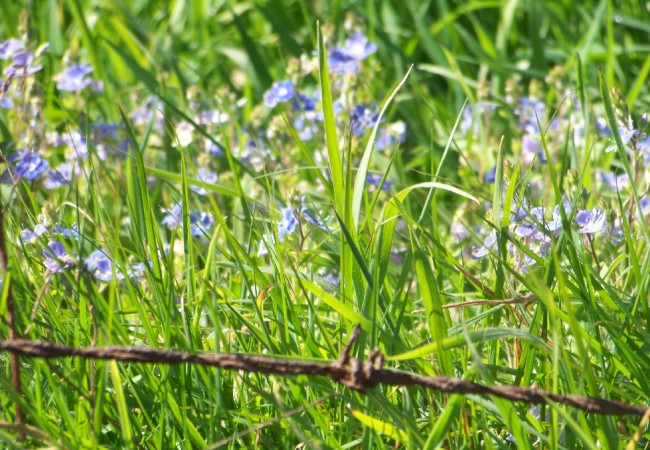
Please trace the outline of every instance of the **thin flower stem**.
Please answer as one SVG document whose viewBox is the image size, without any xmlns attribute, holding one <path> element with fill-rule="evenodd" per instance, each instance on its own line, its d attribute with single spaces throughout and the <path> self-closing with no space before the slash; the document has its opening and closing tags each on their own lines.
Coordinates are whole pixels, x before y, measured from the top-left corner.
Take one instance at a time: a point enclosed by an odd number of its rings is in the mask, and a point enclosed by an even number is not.
<svg viewBox="0 0 650 450">
<path fill-rule="evenodd" d="M 601 268 L 595 249 L 593 240 L 590 234 L 587 234 L 587 238 L 591 252 L 599 272 L 600 272 Z"/>
</svg>

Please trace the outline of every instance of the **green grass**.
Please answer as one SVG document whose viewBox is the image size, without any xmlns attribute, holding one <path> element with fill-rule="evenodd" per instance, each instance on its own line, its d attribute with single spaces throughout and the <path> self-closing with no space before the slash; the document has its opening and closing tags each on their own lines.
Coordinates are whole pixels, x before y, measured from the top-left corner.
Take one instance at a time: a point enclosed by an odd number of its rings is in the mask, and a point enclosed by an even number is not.
<svg viewBox="0 0 650 450">
<path fill-rule="evenodd" d="M 617 129 L 628 110 L 636 127 L 649 106 L 650 13 L 643 1 L 414 1 L 260 2 L 40 0 L 32 2 L 0 2 L 0 40 L 24 37 L 30 47 L 51 43 L 40 59 L 43 70 L 10 86 L 14 109 L 0 109 L 0 149 L 4 158 L 24 147 L 38 150 L 53 168 L 65 160 L 65 149 L 50 142 L 44 132 L 83 132 L 90 153 L 68 185 L 51 190 L 25 178 L 0 185 L 9 265 L 3 276 L 0 339 L 6 339 L 7 290 L 13 291 L 19 335 L 74 346 L 134 345 L 188 350 L 274 355 L 300 359 L 336 360 L 357 323 L 363 328 L 352 354 L 364 358 L 377 346 L 386 356 L 386 366 L 428 375 L 444 375 L 488 384 L 530 386 L 559 393 L 598 396 L 638 405 L 650 405 L 650 304 L 649 216 L 639 206 L 648 193 L 648 164 L 626 156 L 630 149 Z M 379 386 L 362 395 L 324 378 L 268 376 L 185 365 L 174 366 L 65 359 L 21 359 L 22 395 L 11 388 L 9 354 L 0 355 L 0 447 L 15 448 L 362 448 L 624 448 L 638 431 L 637 447 L 650 448 L 650 433 L 639 417 L 598 416 L 551 403 L 531 413 L 529 405 L 473 396 L 446 395 L 421 389 Z M 312 140 L 302 141 L 290 103 L 266 108 L 262 97 L 274 82 L 289 79 L 317 99 L 323 114 Z M 377 45 L 378 51 L 364 60 L 358 76 L 343 77 L 329 71 L 328 50 L 358 29 Z M 104 83 L 103 92 L 62 93 L 50 79 L 68 65 L 65 61 L 91 64 L 91 77 Z M 550 249 L 542 255 L 516 232 L 520 219 L 539 228 L 565 193 L 572 207 L 559 213 L 557 232 L 546 232 Z M 526 158 L 517 100 L 532 97 L 547 105 L 542 113 L 527 118 L 541 130 L 532 161 Z M 112 259 L 113 278 L 140 263 L 141 277 L 108 282 L 97 280 L 81 260 L 100 248 Z M 348 109 L 355 104 L 375 104 L 384 118 L 357 135 L 347 116 L 336 116 L 337 99 Z M 49 240 L 61 240 L 77 266 L 53 275 L 42 264 Z M 590 235 L 578 233 L 577 211 L 597 207 L 606 210 L 608 231 Z M 378 150 L 381 132 L 401 120 L 406 124 L 406 141 Z M 598 170 L 628 175 L 631 188 L 616 192 L 601 180 Z M 463 301 L 517 298 L 533 294 L 531 303 L 447 307 Z M 20 244 L 19 231 L 45 222 L 49 232 L 32 244 Z M 102 141 L 89 139 L 95 123 L 117 124 L 119 136 Z M 471 252 L 493 231 L 497 240 L 484 258 L 472 260 Z M 145 121 L 134 120 L 134 113 L 151 95 L 160 99 Z M 185 212 L 174 229 L 160 223 L 176 202 Z M 284 207 L 293 207 L 296 230 L 281 237 Z M 197 113 L 210 109 L 230 115 L 225 123 L 205 123 Z M 211 214 L 213 224 L 192 234 L 197 211 Z M 13 405 L 21 405 L 29 427 L 21 440 Z M 57 236 L 53 225 L 69 226 L 78 224 L 79 238 Z M 595 119 L 605 119 L 614 136 L 599 137 Z M 201 166 L 218 174 L 217 181 L 200 178 Z M 388 191 L 369 184 L 367 174 L 377 175 Z M 542 221 L 530 214 L 534 206 L 548 208 Z M 315 226 L 302 212 L 303 206 L 326 226 Z M 220 157 L 206 154 L 207 142 L 221 150 Z M 185 127 L 193 131 L 191 143 L 183 145 Z M 495 167 L 495 183 L 486 183 L 485 174 Z M 528 216 L 512 216 L 525 206 Z"/>
</svg>

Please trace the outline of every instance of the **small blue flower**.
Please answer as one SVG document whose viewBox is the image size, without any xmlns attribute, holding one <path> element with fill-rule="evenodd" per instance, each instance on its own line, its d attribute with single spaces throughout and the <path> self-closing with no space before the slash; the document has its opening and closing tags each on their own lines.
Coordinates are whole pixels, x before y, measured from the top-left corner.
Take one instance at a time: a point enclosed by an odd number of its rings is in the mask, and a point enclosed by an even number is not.
<svg viewBox="0 0 650 450">
<path fill-rule="evenodd" d="M 191 230 L 190 231 L 193 236 L 203 236 L 207 234 L 207 230 L 213 225 L 213 217 L 207 213 L 198 211 L 194 211 L 189 213 L 189 218 Z M 171 229 L 182 226 L 183 216 L 182 204 L 179 202 L 173 205 L 172 210 L 163 210 L 167 213 L 163 218 L 161 223 Z"/>
<path fill-rule="evenodd" d="M 10 39 L 6 41 L 1 43 L 0 44 L 0 59 L 6 60 L 12 57 L 17 53 L 21 51 L 25 48 L 25 44 L 21 41 L 16 39 Z"/>
<path fill-rule="evenodd" d="M 338 74 L 345 75 L 355 73 L 359 70 L 359 62 L 377 51 L 377 45 L 371 42 L 360 32 L 356 32 L 344 42 L 343 46 L 335 47 L 330 53 L 328 57 L 328 65 L 331 71 Z"/>
<path fill-rule="evenodd" d="M 612 135 L 612 132 L 608 125 L 607 120 L 604 118 L 600 117 L 595 119 L 595 127 L 598 133 L 599 137 L 608 137 Z"/>
<path fill-rule="evenodd" d="M 531 209 L 530 213 L 526 215 L 525 220 L 522 224 L 517 226 L 515 230 L 515 234 L 520 237 L 541 240 L 545 237 L 538 224 L 544 224 L 544 218 L 545 208 L 536 207 Z"/>
<path fill-rule="evenodd" d="M 65 185 L 69 185 L 71 181 L 73 172 L 73 164 L 68 162 L 60 164 L 56 169 L 48 171 L 48 177 L 44 180 L 43 185 L 44 189 L 54 189 Z"/>
<path fill-rule="evenodd" d="M 205 236 L 207 232 L 213 223 L 213 218 L 210 214 L 203 212 L 197 211 L 189 213 L 191 232 L 192 236 Z"/>
<path fill-rule="evenodd" d="M 77 224 L 73 224 L 70 228 L 63 227 L 58 224 L 54 226 L 54 231 L 59 234 L 60 234 L 65 237 L 73 237 L 75 238 L 80 237 L 79 229 Z"/>
<path fill-rule="evenodd" d="M 650 213 L 650 198 L 644 198 L 639 200 L 639 206 L 641 209 L 642 214 L 648 214 L 649 211 Z"/>
<path fill-rule="evenodd" d="M 394 138 L 387 129 L 384 128 L 380 130 L 379 134 L 375 140 L 375 147 L 378 151 L 382 151 L 387 148 L 393 144 L 395 140 Z"/>
<path fill-rule="evenodd" d="M 609 186 L 613 190 L 617 192 L 626 188 L 629 184 L 629 177 L 624 173 L 620 175 L 610 174 L 598 169 L 598 176 L 602 182 Z"/>
<path fill-rule="evenodd" d="M 213 142 L 212 140 L 206 138 L 205 141 L 205 151 L 209 154 L 216 157 L 224 155 L 224 153 L 221 147 Z"/>
<path fill-rule="evenodd" d="M 460 125 L 460 129 L 463 134 L 468 133 L 471 128 L 472 134 L 477 134 L 479 130 L 479 121 L 483 115 L 487 115 L 497 109 L 497 104 L 485 102 L 479 102 L 472 107 L 471 105 L 466 107 L 463 111 L 463 119 Z"/>
<path fill-rule="evenodd" d="M 328 55 L 328 66 L 331 71 L 337 74 L 344 75 L 355 73 L 359 70 L 359 65 L 356 59 L 344 51 L 340 49 L 335 49 Z"/>
<path fill-rule="evenodd" d="M 352 117 L 352 130 L 354 135 L 361 136 L 367 128 L 373 127 L 379 117 L 379 113 L 375 107 L 373 107 L 362 105 L 356 105 L 353 110 Z"/>
<path fill-rule="evenodd" d="M 32 243 L 36 241 L 38 237 L 34 231 L 27 229 L 23 229 L 25 230 L 21 230 L 20 235 L 18 242 L 20 245 L 20 243 L 24 244 L 28 244 Z"/>
<path fill-rule="evenodd" d="M 53 79 L 57 84 L 57 88 L 60 90 L 72 92 L 80 91 L 90 85 L 94 81 L 90 78 L 85 77 L 92 72 L 93 68 L 86 63 L 72 66 L 63 70 L 63 71 L 53 77 Z"/>
<path fill-rule="evenodd" d="M 19 78 L 28 76 L 41 70 L 43 66 L 39 65 L 33 65 L 34 60 L 34 56 L 32 53 L 24 51 L 25 52 L 20 52 L 13 55 L 12 64 L 6 68 L 5 67 L 4 73 L 7 78 Z"/>
<path fill-rule="evenodd" d="M 329 273 L 324 277 L 324 281 L 325 281 L 335 287 L 338 287 L 340 283 L 340 274 L 336 273 Z"/>
<path fill-rule="evenodd" d="M 86 160 L 88 156 L 88 147 L 86 138 L 80 131 L 72 130 L 61 135 L 60 143 L 67 145 L 65 156 L 66 160 Z"/>
<path fill-rule="evenodd" d="M 497 241 L 496 233 L 492 231 L 485 239 L 482 247 L 479 248 L 475 247 L 472 252 L 472 258 L 477 260 L 483 258 L 489 251 L 493 247 L 494 247 Z"/>
<path fill-rule="evenodd" d="M 131 270 L 128 274 L 129 279 L 142 280 L 143 277 L 146 269 L 146 267 L 144 263 L 141 262 L 133 265 Z"/>
<path fill-rule="evenodd" d="M 39 153 L 33 152 L 24 152 L 21 160 L 17 165 L 15 171 L 17 175 L 25 178 L 31 181 L 35 180 L 37 178 L 49 168 L 48 163 L 40 157 Z"/>
<path fill-rule="evenodd" d="M 309 212 L 305 203 L 306 202 L 306 198 L 304 195 L 301 200 L 302 205 L 301 208 L 301 213 L 304 218 L 309 222 L 315 225 L 324 230 L 329 231 L 329 227 L 323 222 L 329 218 L 327 217 L 322 220 L 317 219 L 314 215 Z M 319 217 L 322 217 L 321 213 L 319 211 Z"/>
<path fill-rule="evenodd" d="M 212 172 L 208 169 L 204 167 L 200 167 L 197 172 L 197 178 L 202 182 L 209 184 L 216 184 L 218 180 L 217 174 Z M 199 186 L 191 185 L 190 184 L 189 189 L 202 196 L 207 194 L 209 192 L 204 188 Z"/>
<path fill-rule="evenodd" d="M 318 127 L 314 120 L 310 120 L 305 112 L 296 116 L 293 123 L 295 131 L 298 131 L 298 136 L 301 141 L 305 142 L 311 140 L 318 131 Z"/>
<path fill-rule="evenodd" d="M 84 260 L 86 268 L 99 280 L 107 282 L 113 279 L 112 262 L 103 250 L 95 250 Z"/>
<path fill-rule="evenodd" d="M 556 205 L 554 209 L 553 214 L 552 220 L 547 223 L 546 227 L 549 232 L 554 233 L 557 237 L 562 227 L 560 207 L 561 209 L 561 205 Z"/>
<path fill-rule="evenodd" d="M 377 51 L 377 45 L 369 41 L 363 33 L 357 31 L 345 41 L 342 50 L 348 55 L 358 61 L 360 61 Z"/>
<path fill-rule="evenodd" d="M 0 99 L 0 107 L 4 109 L 10 109 L 14 107 L 14 104 L 10 97 L 3 97 L 1 98 Z"/>
<path fill-rule="evenodd" d="M 593 211 L 585 210 L 578 212 L 575 220 L 581 228 L 577 231 L 582 234 L 593 234 L 601 232 L 605 230 L 606 218 L 604 211 L 598 208 L 594 208 Z"/>
<path fill-rule="evenodd" d="M 489 170 L 485 173 L 484 178 L 486 183 L 490 184 L 494 184 L 495 183 L 496 175 L 496 165 Z"/>
<path fill-rule="evenodd" d="M 43 263 L 47 270 L 52 273 L 56 273 L 60 272 L 64 269 L 72 268 L 75 264 L 75 260 L 67 253 L 62 243 L 58 241 L 49 241 L 48 246 L 49 250 L 44 250 L 43 254 L 45 257 Z"/>
<path fill-rule="evenodd" d="M 19 243 L 25 244 L 29 244 L 34 242 L 42 235 L 47 233 L 47 229 L 44 225 L 39 223 L 35 226 L 33 231 L 28 229 L 24 229 L 20 232 Z"/>
<path fill-rule="evenodd" d="M 180 202 L 175 204 L 170 210 L 164 210 L 165 214 L 161 222 L 163 226 L 164 224 L 168 229 L 172 229 L 182 224 L 182 206 Z"/>
<path fill-rule="evenodd" d="M 275 107 L 279 103 L 286 102 L 294 98 L 294 83 L 288 79 L 284 81 L 278 82 L 273 83 L 270 89 L 264 93 L 264 101 L 267 107 L 271 108 Z"/>
<path fill-rule="evenodd" d="M 294 110 L 299 111 L 314 111 L 317 105 L 316 100 L 304 94 L 298 93 L 296 97 L 293 99 L 292 106 Z"/>
<path fill-rule="evenodd" d="M 377 188 L 378 188 L 380 183 L 382 179 L 382 175 L 378 174 L 368 173 L 367 176 L 366 183 Z M 395 182 L 390 180 L 385 180 L 384 184 L 381 186 L 381 190 L 386 191 L 390 190 Z"/>
<path fill-rule="evenodd" d="M 641 132 L 635 129 L 629 130 L 624 127 L 619 127 L 618 130 L 623 146 L 628 145 L 633 139 L 637 139 L 643 137 Z M 612 145 L 608 146 L 604 151 L 608 153 L 617 150 L 617 145 L 614 138 Z"/>
<path fill-rule="evenodd" d="M 547 162 L 546 156 L 540 140 L 538 137 L 534 137 L 529 134 L 524 134 L 522 137 L 522 150 L 525 162 L 529 164 L 536 158 L 541 164 L 546 164 Z"/>
<path fill-rule="evenodd" d="M 375 141 L 375 146 L 378 151 L 382 151 L 388 147 L 396 143 L 403 143 L 406 138 L 406 124 L 402 120 L 391 124 L 381 129 L 378 136 Z"/>
<path fill-rule="evenodd" d="M 298 221 L 291 206 L 283 209 L 282 214 L 282 220 L 278 224 L 278 236 L 281 240 L 285 235 L 292 233 L 297 228 Z"/>
<path fill-rule="evenodd" d="M 536 118 L 541 118 L 546 108 L 546 104 L 542 101 L 533 98 L 525 97 L 521 97 L 519 104 L 519 109 L 515 110 L 515 114 L 525 117 L 531 117 L 535 123 L 537 122 Z"/>
</svg>

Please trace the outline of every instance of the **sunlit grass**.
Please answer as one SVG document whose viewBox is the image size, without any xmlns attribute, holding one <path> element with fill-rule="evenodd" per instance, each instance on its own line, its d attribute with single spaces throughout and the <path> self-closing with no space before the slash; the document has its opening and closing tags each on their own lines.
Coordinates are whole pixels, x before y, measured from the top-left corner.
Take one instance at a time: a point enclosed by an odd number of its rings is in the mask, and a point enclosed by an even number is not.
<svg viewBox="0 0 650 450">
<path fill-rule="evenodd" d="M 605 397 L 637 405 L 650 404 L 649 311 L 648 154 L 642 114 L 648 110 L 649 12 L 641 2 L 342 2 L 327 8 L 311 2 L 229 2 L 224 5 L 190 0 L 171 2 L 0 2 L 0 41 L 21 38 L 33 53 L 45 41 L 51 45 L 35 61 L 44 68 L 25 78 L 3 78 L 14 107 L 0 109 L 0 148 L 4 159 L 32 149 L 50 165 L 46 171 L 11 160 L 0 186 L 19 335 L 75 346 L 135 345 L 190 350 L 276 355 L 302 359 L 337 359 L 357 323 L 363 331 L 352 352 L 360 358 L 379 346 L 389 366 L 428 375 L 446 375 L 488 384 L 530 386 L 561 393 Z M 641 429 L 640 446 L 647 446 L 650 437 L 637 418 L 602 417 L 555 405 L 539 407 L 488 398 L 449 396 L 416 388 L 378 387 L 363 395 L 323 378 L 267 376 L 199 367 L 132 364 L 74 359 L 22 359 L 22 396 L 12 390 L 8 354 L 1 354 L 0 441 L 12 448 L 20 435 L 13 405 L 20 404 L 29 427 L 23 447 L 108 448 L 297 448 L 621 448 Z M 76 63 L 90 63 L 93 84 L 68 93 L 51 78 Z M 358 30 L 368 38 L 353 71 L 331 54 Z M 47 190 L 48 171 L 67 161 L 75 166 L 66 184 Z M 292 80 L 295 93 L 276 92 L 268 105 L 273 82 Z M 484 302 L 528 296 L 533 301 L 513 304 Z M 24 230 L 36 233 L 39 223 L 45 231 L 28 242 Z M 6 317 L 6 288 L 0 310 Z M 472 306 L 448 308 L 467 300 Z"/>
</svg>

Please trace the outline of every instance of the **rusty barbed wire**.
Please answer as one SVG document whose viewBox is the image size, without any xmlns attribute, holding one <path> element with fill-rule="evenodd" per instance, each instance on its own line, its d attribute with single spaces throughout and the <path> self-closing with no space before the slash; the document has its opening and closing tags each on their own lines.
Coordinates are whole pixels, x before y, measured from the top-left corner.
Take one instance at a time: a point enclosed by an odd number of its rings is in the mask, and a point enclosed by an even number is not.
<svg viewBox="0 0 650 450">
<path fill-rule="evenodd" d="M 127 362 L 168 364 L 172 365 L 185 363 L 216 367 L 221 369 L 286 376 L 295 375 L 326 376 L 356 391 L 365 391 L 380 384 L 396 386 L 418 386 L 444 393 L 490 396 L 531 404 L 554 403 L 566 405 L 583 411 L 604 415 L 635 415 L 642 416 L 650 410 L 649 406 L 638 406 L 601 398 L 576 395 L 563 395 L 533 388 L 513 386 L 488 386 L 460 379 L 440 376 L 425 376 L 383 367 L 384 355 L 377 349 L 371 352 L 368 361 L 350 357 L 350 351 L 361 330 L 358 325 L 351 336 L 350 342 L 344 347 L 341 357 L 328 363 L 296 360 L 267 356 L 219 353 L 189 353 L 180 351 L 142 347 L 95 347 L 75 348 L 47 342 L 18 339 L 0 342 L 0 349 L 24 356 L 46 358 L 76 357 Z"/>
</svg>

